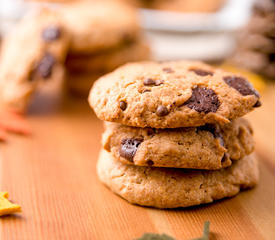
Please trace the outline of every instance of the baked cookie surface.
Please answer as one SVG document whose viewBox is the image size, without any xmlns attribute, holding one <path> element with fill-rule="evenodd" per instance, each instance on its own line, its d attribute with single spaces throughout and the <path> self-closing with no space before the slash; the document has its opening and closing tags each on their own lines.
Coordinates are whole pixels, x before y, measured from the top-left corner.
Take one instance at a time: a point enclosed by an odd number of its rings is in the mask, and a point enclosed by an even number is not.
<svg viewBox="0 0 275 240">
<path fill-rule="evenodd" d="M 256 158 L 251 155 L 244 158 L 239 161 L 234 162 L 232 166 L 221 170 L 211 171 L 192 170 L 168 168 L 143 167 L 124 164 L 114 159 L 110 153 L 103 150 L 102 149 L 97 166 L 97 170 L 100 180 L 114 192 L 131 203 L 145 206 L 149 206 L 159 208 L 172 208 L 185 207 L 213 202 L 215 200 L 234 196 L 242 189 L 253 187 L 258 181 L 258 166 Z"/>
<path fill-rule="evenodd" d="M 70 46 L 70 52 L 79 53 L 95 52 L 104 49 L 112 48 L 116 45 L 122 44 L 133 41 L 139 33 L 138 17 L 136 11 L 132 8 L 118 1 L 83 1 L 65 5 L 60 9 L 60 13 L 66 28 L 71 34 L 72 38 Z"/>
<path fill-rule="evenodd" d="M 69 38 L 61 23 L 60 19 L 54 10 L 44 9 L 32 15 L 26 17 L 7 38 L 4 39 L 1 49 L 0 66 L 0 81 L 1 101 L 6 105 L 23 112 L 27 106 L 30 97 L 38 84 L 49 80 L 53 78 L 62 78 L 64 73 L 63 64 L 66 54 Z"/>
<path fill-rule="evenodd" d="M 113 72 L 102 77 L 96 81 L 90 93 L 89 101 L 97 116 L 102 120 L 120 123 L 125 125 L 139 127 L 166 128 L 192 127 L 204 125 L 210 123 L 225 124 L 232 120 L 244 115 L 260 105 L 258 93 L 246 79 L 228 72 L 213 68 L 208 65 L 199 62 L 185 61 L 159 63 L 155 62 L 146 62 L 127 64 L 119 68 Z"/>
<path fill-rule="evenodd" d="M 254 149 L 254 144 L 252 136 L 252 129 L 248 121 L 244 119 L 238 119 L 221 127 L 211 125 L 194 128 L 164 129 L 140 128 L 130 127 L 115 123 L 105 123 L 105 131 L 102 138 L 103 148 L 112 154 L 118 160 L 126 164 L 131 164 L 144 166 L 203 169 L 218 169 L 230 166 L 233 160 L 238 160 L 251 153 Z"/>
</svg>

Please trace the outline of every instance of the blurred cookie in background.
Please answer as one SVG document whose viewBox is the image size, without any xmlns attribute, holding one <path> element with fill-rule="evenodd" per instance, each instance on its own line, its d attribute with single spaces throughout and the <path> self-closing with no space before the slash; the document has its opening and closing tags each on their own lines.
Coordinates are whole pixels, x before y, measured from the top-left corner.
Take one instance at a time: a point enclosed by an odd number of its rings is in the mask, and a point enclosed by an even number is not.
<svg viewBox="0 0 275 240">
<path fill-rule="evenodd" d="M 149 58 L 150 53 L 148 45 L 143 38 L 139 24 L 139 18 L 135 9 L 119 1 L 88 1 L 78 3 L 68 4 L 61 8 L 60 12 L 66 28 L 71 34 L 71 42 L 68 50 L 68 54 L 65 65 L 67 70 L 67 86 L 70 92 L 87 97 L 93 82 L 99 77 L 128 62 L 146 60 Z"/>
<path fill-rule="evenodd" d="M 230 62 L 240 67 L 253 71 L 266 77 L 271 79 L 275 79 L 275 2 L 271 0 L 257 0 L 254 7 L 253 11 L 253 15 L 246 27 L 239 32 L 237 42 L 237 48 L 230 60 Z"/>
<path fill-rule="evenodd" d="M 137 13 L 135 9 L 118 1 L 109 1 L 80 1 L 70 4 L 65 4 L 61 6 L 59 10 L 65 26 L 72 36 L 70 47 L 69 51 L 73 53 L 93 53 L 100 50 L 114 48 L 121 44 L 124 44 L 135 40 L 139 36 L 140 32 L 138 17 Z"/>
<path fill-rule="evenodd" d="M 65 75 L 68 82 L 65 86 L 70 90 L 86 97 L 94 81 L 101 76 L 128 62 L 134 61 L 147 60 L 150 56 L 149 48 L 141 33 L 138 15 L 136 9 L 118 1 L 109 1 L 81 1 L 53 6 L 35 5 L 31 14 L 27 14 L 18 24 L 12 32 L 6 35 L 3 44 L 3 51 L 0 57 L 0 78 L 1 104 L 21 112 L 25 112 L 33 95 L 45 85 L 50 85 L 54 81 L 62 82 Z"/>
<path fill-rule="evenodd" d="M 24 111 L 28 104 L 33 93 L 40 84 L 55 80 L 62 80 L 64 74 L 64 70 L 63 66 L 66 55 L 69 38 L 68 34 L 62 25 L 60 17 L 55 11 L 48 9 L 41 9 L 40 11 L 27 16 L 18 24 L 14 30 L 3 39 L 3 43 L 1 48 L 0 71 L 1 102 L 5 105 L 18 111 Z"/>
</svg>

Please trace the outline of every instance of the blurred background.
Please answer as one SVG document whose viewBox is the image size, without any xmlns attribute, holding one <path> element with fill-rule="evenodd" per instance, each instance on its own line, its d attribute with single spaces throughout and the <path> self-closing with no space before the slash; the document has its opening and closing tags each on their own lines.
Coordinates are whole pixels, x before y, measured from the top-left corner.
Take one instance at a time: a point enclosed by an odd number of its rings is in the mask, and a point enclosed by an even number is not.
<svg viewBox="0 0 275 240">
<path fill-rule="evenodd" d="M 263 79 L 273 79 L 275 76 L 275 67 L 274 58 L 275 46 L 274 39 L 275 35 L 274 24 L 274 1 L 270 0 L 176 0 L 169 1 L 164 0 L 122 0 L 120 1 L 137 9 L 139 17 L 140 26 L 149 44 L 151 51 L 151 58 L 162 61 L 166 60 L 183 59 L 201 60 L 214 64 L 219 65 L 229 70 L 239 72 L 249 76 L 251 80 L 258 89 L 262 90 L 264 86 Z M 39 8 L 45 6 L 52 8 L 61 8 L 66 5 L 81 1 L 57 0 L 42 1 L 20 0 L 0 0 L 0 32 L 2 39 L 24 15 L 32 9 Z M 97 78 L 101 74 L 95 74 Z"/>
<path fill-rule="evenodd" d="M 179 231 L 179 237 L 192 237 L 199 236 L 203 220 L 209 219 L 218 233 L 226 234 L 226 239 L 257 239 L 255 233 L 259 232 L 269 240 L 274 231 L 274 196 L 275 130 L 274 123 L 275 81 L 275 0 L 81 0 L 35 0 L 0 0 L 0 141 L 12 140 L 1 146 L 1 188 L 9 191 L 14 198 L 21 202 L 24 210 L 24 217 L 16 219 L 4 219 L 13 224 L 7 224 L 0 230 L 0 239 L 3 234 L 9 239 L 33 239 L 36 233 L 42 239 L 60 239 L 60 236 L 88 239 L 86 234 L 93 233 L 94 229 L 100 229 L 100 234 L 110 234 L 110 239 L 122 239 L 111 236 L 115 229 L 120 234 L 127 234 L 129 230 L 137 230 L 136 236 L 141 236 L 145 229 L 138 227 L 145 220 L 140 209 L 116 201 L 100 188 L 95 172 L 95 164 L 101 144 L 100 140 L 104 125 L 93 113 L 87 102 L 88 93 L 94 81 L 101 76 L 128 62 L 152 59 L 159 61 L 183 59 L 200 60 L 248 78 L 261 95 L 262 106 L 246 116 L 253 124 L 256 150 L 261 166 L 261 182 L 255 193 L 251 192 L 243 196 L 243 204 L 239 197 L 233 202 L 218 203 L 215 209 L 210 206 L 201 212 L 200 208 L 184 212 L 184 216 L 167 210 L 167 220 L 156 212 L 146 209 L 158 228 L 162 228 L 169 219 L 176 219 L 168 224 Z M 11 115 L 2 109 L 2 102 L 18 109 L 20 114 Z M 24 22 L 24 17 L 43 8 L 53 9 L 45 15 L 33 15 Z M 3 129 L 12 132 L 34 136 L 28 137 L 8 136 Z M 121 216 L 122 222 L 115 220 L 111 216 Z M 148 223 L 145 231 L 154 231 Z M 187 231 L 196 231 L 194 235 L 186 235 Z M 215 217 L 208 219 L 212 212 Z"/>
</svg>

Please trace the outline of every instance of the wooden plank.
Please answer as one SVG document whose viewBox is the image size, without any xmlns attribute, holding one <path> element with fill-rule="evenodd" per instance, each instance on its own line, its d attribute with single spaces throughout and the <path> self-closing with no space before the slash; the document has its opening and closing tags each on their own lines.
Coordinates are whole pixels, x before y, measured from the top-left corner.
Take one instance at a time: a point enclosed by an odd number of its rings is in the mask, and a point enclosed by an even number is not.
<svg viewBox="0 0 275 240">
<path fill-rule="evenodd" d="M 33 239 L 110 239 L 129 240 L 139 237 L 145 232 L 166 233 L 178 239 L 190 239 L 201 235 L 204 220 L 211 220 L 211 231 L 215 239 L 275 239 L 275 203 L 274 199 L 275 193 L 275 150 L 274 146 L 275 134 L 274 120 L 275 114 L 273 105 L 275 101 L 275 87 L 271 85 L 264 97 L 264 104 L 262 109 L 258 109 L 247 117 L 253 122 L 258 155 L 260 160 L 261 178 L 260 184 L 255 189 L 241 193 L 237 197 L 220 201 L 209 205 L 177 210 L 160 210 L 135 206 L 128 203 L 112 193 L 98 181 L 95 171 L 95 166 L 100 146 L 100 139 L 103 128 L 101 122 L 94 116 L 84 100 L 71 99 L 62 104 L 60 108 L 48 111 L 43 113 L 38 100 L 28 118 L 33 130 L 33 137 L 11 136 L 8 144 L 0 144 L 0 183 L 1 189 L 9 192 L 12 200 L 22 205 L 23 213 L 18 215 L 5 217 L 0 219 L 0 239 L 26 240 Z"/>
</svg>

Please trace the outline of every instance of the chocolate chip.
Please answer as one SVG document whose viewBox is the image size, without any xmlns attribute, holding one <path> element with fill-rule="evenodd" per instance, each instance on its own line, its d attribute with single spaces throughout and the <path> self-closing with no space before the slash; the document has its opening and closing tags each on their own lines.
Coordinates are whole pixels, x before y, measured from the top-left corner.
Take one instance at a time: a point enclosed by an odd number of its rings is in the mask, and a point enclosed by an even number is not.
<svg viewBox="0 0 275 240">
<path fill-rule="evenodd" d="M 162 69 L 164 72 L 169 73 L 174 73 L 174 70 L 172 68 L 166 67 Z"/>
<path fill-rule="evenodd" d="M 193 68 L 189 69 L 189 70 L 195 73 L 200 76 L 207 76 L 208 75 L 213 76 L 214 73 L 211 71 L 201 69 L 197 68 Z"/>
<path fill-rule="evenodd" d="M 164 83 L 164 81 L 162 80 L 156 80 L 156 81 L 155 85 L 158 86 Z"/>
<path fill-rule="evenodd" d="M 133 159 L 140 144 L 142 143 L 143 139 L 139 139 L 127 138 L 122 140 L 119 152 L 120 156 L 130 161 L 131 162 L 133 162 Z"/>
<path fill-rule="evenodd" d="M 146 163 L 148 164 L 146 165 L 153 166 L 154 164 L 155 163 L 151 160 L 148 160 Z"/>
<path fill-rule="evenodd" d="M 41 59 L 36 68 L 36 72 L 40 75 L 39 76 L 45 79 L 51 77 L 52 73 L 52 69 L 56 61 L 54 57 L 51 54 L 47 53 L 46 53 L 44 57 Z"/>
<path fill-rule="evenodd" d="M 120 105 L 121 110 L 124 110 L 122 111 L 126 110 L 127 106 L 127 103 L 124 101 L 120 101 L 119 105 Z"/>
<path fill-rule="evenodd" d="M 261 101 L 257 100 L 257 101 L 253 107 L 256 108 L 261 106 L 262 105 Z"/>
<path fill-rule="evenodd" d="M 148 78 L 144 80 L 143 83 L 145 86 L 158 86 L 162 84 L 163 84 L 163 80 L 155 80 L 151 78 Z"/>
<path fill-rule="evenodd" d="M 144 80 L 143 83 L 145 86 L 155 85 L 155 80 L 151 78 L 148 78 Z"/>
<path fill-rule="evenodd" d="M 60 28 L 56 26 L 51 26 L 47 27 L 47 28 L 43 30 L 42 35 L 43 40 L 45 40 L 47 42 L 53 41 L 58 39 L 60 37 L 61 33 Z"/>
<path fill-rule="evenodd" d="M 207 114 L 207 113 L 212 112 L 216 112 L 218 109 L 220 105 L 220 103 L 216 94 L 213 90 L 205 87 L 197 87 L 192 90 L 192 96 L 182 105 L 185 105 L 191 109 L 193 109 L 197 111 L 198 112 L 203 112 Z"/>
<path fill-rule="evenodd" d="M 151 90 L 150 89 L 146 89 L 142 91 L 142 93 L 151 92 Z"/>
<path fill-rule="evenodd" d="M 152 128 L 148 128 L 147 131 L 147 135 L 150 136 L 154 134 L 155 134 L 155 130 Z"/>
<path fill-rule="evenodd" d="M 169 114 L 169 112 L 167 108 L 168 107 L 166 107 L 162 105 L 158 106 L 158 107 L 156 111 L 156 114 L 159 116 L 165 116 Z"/>
<path fill-rule="evenodd" d="M 214 137 L 215 138 L 219 139 L 220 141 L 220 143 L 223 147 L 224 145 L 224 140 L 221 132 L 219 127 L 217 125 L 211 124 L 207 124 L 199 127 L 197 127 L 198 130 L 203 131 L 207 131 L 211 133 Z"/>
<path fill-rule="evenodd" d="M 235 89 L 244 96 L 250 95 L 254 95 L 258 97 L 259 97 L 259 94 L 246 79 L 242 77 L 232 76 L 227 76 L 222 79 L 224 80 L 226 84 Z"/>
</svg>

